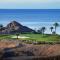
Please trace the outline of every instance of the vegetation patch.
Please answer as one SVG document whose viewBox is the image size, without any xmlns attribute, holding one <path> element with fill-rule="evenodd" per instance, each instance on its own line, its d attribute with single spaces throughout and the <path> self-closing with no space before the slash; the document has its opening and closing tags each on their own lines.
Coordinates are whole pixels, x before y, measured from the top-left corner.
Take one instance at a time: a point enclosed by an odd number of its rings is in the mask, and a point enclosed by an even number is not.
<svg viewBox="0 0 60 60">
<path fill-rule="evenodd" d="M 16 39 L 18 40 L 25 41 L 27 43 L 35 43 L 40 44 L 38 43 L 43 44 L 44 43 L 45 44 L 50 43 L 48 44 L 53 43 L 60 43 L 60 35 L 54 35 L 48 34 L 44 34 L 44 36 L 41 34 L 21 34 L 19 35 L 20 37 L 25 36 L 30 38 L 19 38 L 17 39 L 17 37 L 15 38 L 10 38 L 17 35 L 0 35 L 0 39 L 2 40 L 3 39 L 9 39 L 7 40 L 12 39 L 12 40 Z"/>
</svg>

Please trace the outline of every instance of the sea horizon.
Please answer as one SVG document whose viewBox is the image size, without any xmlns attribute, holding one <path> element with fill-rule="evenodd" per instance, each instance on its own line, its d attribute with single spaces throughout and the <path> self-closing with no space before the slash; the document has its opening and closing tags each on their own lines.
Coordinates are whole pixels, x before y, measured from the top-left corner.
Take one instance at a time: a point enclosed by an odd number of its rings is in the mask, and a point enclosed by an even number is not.
<svg viewBox="0 0 60 60">
<path fill-rule="evenodd" d="M 53 23 L 58 22 L 60 25 L 60 9 L 0 9 L 0 24 L 3 24 L 5 26 L 12 21 L 16 21 L 22 24 L 23 25 L 33 29 L 38 29 L 44 26 L 47 28 L 46 32 L 46 34 L 48 30 L 48 33 L 52 33 L 51 32 L 49 28 L 54 25 L 53 24 Z M 57 28 L 57 33 L 60 34 L 60 27 Z"/>
</svg>

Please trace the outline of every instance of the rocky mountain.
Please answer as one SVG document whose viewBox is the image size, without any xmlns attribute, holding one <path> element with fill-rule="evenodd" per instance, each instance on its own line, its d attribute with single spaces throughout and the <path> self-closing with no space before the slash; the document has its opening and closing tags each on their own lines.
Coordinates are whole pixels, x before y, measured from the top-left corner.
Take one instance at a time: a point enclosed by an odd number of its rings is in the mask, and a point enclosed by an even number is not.
<svg viewBox="0 0 60 60">
<path fill-rule="evenodd" d="M 32 32 L 33 31 L 33 32 L 35 31 L 31 29 L 27 27 L 22 25 L 19 23 L 15 21 L 13 21 L 7 25 L 3 31 L 2 29 L 2 33 L 6 34 L 10 34 L 19 33 L 23 33 Z"/>
</svg>

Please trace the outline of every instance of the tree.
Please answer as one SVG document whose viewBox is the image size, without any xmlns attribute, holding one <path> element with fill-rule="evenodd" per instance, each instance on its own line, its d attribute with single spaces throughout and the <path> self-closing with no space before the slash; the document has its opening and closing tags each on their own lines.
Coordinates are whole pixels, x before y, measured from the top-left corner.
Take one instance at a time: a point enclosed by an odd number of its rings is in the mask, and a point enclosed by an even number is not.
<svg viewBox="0 0 60 60">
<path fill-rule="evenodd" d="M 51 31 L 51 33 L 54 28 L 52 27 L 50 27 Z"/>
<path fill-rule="evenodd" d="M 17 38 L 18 40 L 19 33 L 16 33 Z"/>
<path fill-rule="evenodd" d="M 53 31 L 52 34 L 55 35 L 55 31 Z"/>
<path fill-rule="evenodd" d="M 47 28 L 43 27 L 41 29 L 43 36 L 44 34 L 44 33 L 46 29 Z"/>
<path fill-rule="evenodd" d="M 37 32 L 38 34 L 42 34 L 42 31 L 41 30 L 37 30 Z"/>
<path fill-rule="evenodd" d="M 0 23 L 0 30 L 2 34 L 3 27 L 2 23 L 1 25 Z"/>
<path fill-rule="evenodd" d="M 53 24 L 55 27 L 55 33 L 56 35 L 56 30 L 59 25 L 57 22 Z"/>
<path fill-rule="evenodd" d="M 38 34 L 42 34 L 42 28 L 39 28 L 37 31 Z"/>
</svg>

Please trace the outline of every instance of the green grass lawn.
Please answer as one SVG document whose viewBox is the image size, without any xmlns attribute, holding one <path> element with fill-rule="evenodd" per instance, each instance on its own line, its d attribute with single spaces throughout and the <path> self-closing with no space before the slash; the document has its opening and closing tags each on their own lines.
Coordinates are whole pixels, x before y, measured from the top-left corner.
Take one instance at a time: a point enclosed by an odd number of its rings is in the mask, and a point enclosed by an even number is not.
<svg viewBox="0 0 60 60">
<path fill-rule="evenodd" d="M 31 38 L 22 38 L 24 39 L 20 38 L 18 39 L 21 40 L 27 40 L 38 41 L 42 41 L 49 42 L 53 42 L 60 41 L 60 35 L 56 35 L 44 34 L 46 35 L 38 34 L 20 34 L 20 36 L 26 36 Z M 14 35 L 0 35 L 0 39 L 11 39 L 12 36 L 16 36 Z"/>
<path fill-rule="evenodd" d="M 31 40 L 42 41 L 46 41 L 49 42 L 47 41 L 51 42 L 56 41 L 60 41 L 60 35 L 55 35 L 45 34 L 44 36 L 41 34 L 23 34 L 21 35 L 31 37 L 26 40 Z"/>
</svg>

